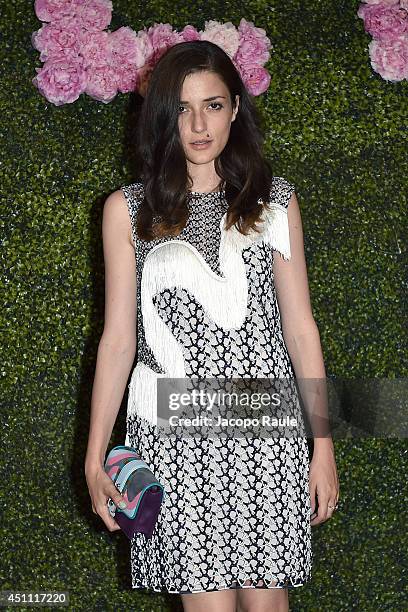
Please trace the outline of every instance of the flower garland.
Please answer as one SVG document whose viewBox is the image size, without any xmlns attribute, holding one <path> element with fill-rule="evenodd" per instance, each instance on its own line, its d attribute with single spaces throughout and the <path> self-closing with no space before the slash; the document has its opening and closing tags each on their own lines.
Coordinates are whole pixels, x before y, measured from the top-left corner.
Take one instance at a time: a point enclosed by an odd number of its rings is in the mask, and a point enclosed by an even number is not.
<svg viewBox="0 0 408 612">
<path fill-rule="evenodd" d="M 372 67 L 383 79 L 393 82 L 397 82 L 408 78 L 408 0 L 366 0 L 360 6 L 357 13 L 358 17 L 363 18 L 365 31 L 371 34 L 373 38 L 368 47 Z"/>
<path fill-rule="evenodd" d="M 112 0 L 35 0 L 34 9 L 39 20 L 45 22 L 42 27 L 31 35 L 32 46 L 40 52 L 40 60 L 44 62 L 42 68 L 36 68 L 37 75 L 31 81 L 46 99 L 57 106 L 76 101 L 82 93 L 104 103 L 110 103 L 118 92 L 125 93 L 137 90 L 141 95 L 145 95 L 150 74 L 159 58 L 173 45 L 183 41 L 208 40 L 220 46 L 231 58 L 250 94 L 256 96 L 266 91 L 272 78 L 263 65 L 270 59 L 269 51 L 272 46 L 264 30 L 242 18 L 237 29 L 231 22 L 223 23 L 214 20 L 206 21 L 204 31 L 197 31 L 193 25 L 188 25 L 180 32 L 174 30 L 170 24 L 156 23 L 137 32 L 126 26 L 112 32 L 106 29 L 111 22 L 112 12 Z"/>
</svg>

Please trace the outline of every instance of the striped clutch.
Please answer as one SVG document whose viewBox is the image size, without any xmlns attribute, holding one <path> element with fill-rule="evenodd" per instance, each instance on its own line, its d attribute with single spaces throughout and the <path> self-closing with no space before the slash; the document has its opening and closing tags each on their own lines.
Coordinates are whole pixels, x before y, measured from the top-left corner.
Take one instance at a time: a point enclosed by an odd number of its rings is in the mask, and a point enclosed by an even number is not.
<svg viewBox="0 0 408 612">
<path fill-rule="evenodd" d="M 123 509 L 118 508 L 110 497 L 107 502 L 109 512 L 130 540 L 136 532 L 144 533 L 147 538 L 151 538 L 160 510 L 162 501 L 165 494 L 164 487 L 156 478 L 153 473 L 134 448 L 124 445 L 120 445 L 113 448 L 106 457 L 104 468 L 127 503 L 127 507 Z"/>
</svg>

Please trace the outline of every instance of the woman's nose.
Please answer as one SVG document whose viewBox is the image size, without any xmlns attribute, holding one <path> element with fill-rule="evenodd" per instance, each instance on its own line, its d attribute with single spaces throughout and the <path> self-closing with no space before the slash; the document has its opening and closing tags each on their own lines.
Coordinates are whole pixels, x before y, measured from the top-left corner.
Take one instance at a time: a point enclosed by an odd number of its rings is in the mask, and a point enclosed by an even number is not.
<svg viewBox="0 0 408 612">
<path fill-rule="evenodd" d="M 205 117 L 200 113 L 194 113 L 192 117 L 192 130 L 198 132 L 200 132 L 206 130 L 206 124 Z"/>
</svg>

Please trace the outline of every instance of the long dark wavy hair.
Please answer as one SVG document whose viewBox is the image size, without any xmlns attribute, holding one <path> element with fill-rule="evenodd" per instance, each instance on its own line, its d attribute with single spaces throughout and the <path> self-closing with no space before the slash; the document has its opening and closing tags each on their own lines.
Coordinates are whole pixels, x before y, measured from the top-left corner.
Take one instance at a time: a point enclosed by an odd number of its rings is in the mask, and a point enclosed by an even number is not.
<svg viewBox="0 0 408 612">
<path fill-rule="evenodd" d="M 221 153 L 214 161 L 215 169 L 221 180 L 228 206 L 226 225 L 227 230 L 234 224 L 239 231 L 246 235 L 250 229 L 259 231 L 258 224 L 264 205 L 269 201 L 272 176 L 272 170 L 262 151 L 264 137 L 262 133 L 260 116 L 238 72 L 230 58 L 219 46 L 208 41 L 196 41 L 177 43 L 162 55 L 151 74 L 136 133 L 137 141 L 136 153 L 140 160 L 141 176 L 144 187 L 144 199 L 139 209 L 137 224 L 137 232 L 140 238 L 148 241 L 168 235 L 178 235 L 185 226 L 189 214 L 187 202 L 188 190 L 193 184 L 188 174 L 186 157 L 180 137 L 178 122 L 181 91 L 186 75 L 203 71 L 211 71 L 220 77 L 229 90 L 232 108 L 235 108 L 235 96 L 239 94 L 240 100 L 237 115 L 231 126 L 228 142 Z"/>
</svg>

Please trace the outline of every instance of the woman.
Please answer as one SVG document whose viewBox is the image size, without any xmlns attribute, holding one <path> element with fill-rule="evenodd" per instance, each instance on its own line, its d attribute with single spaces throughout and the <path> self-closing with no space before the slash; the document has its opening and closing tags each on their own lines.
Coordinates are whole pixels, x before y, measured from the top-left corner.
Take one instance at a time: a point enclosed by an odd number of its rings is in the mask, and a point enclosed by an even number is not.
<svg viewBox="0 0 408 612">
<path fill-rule="evenodd" d="M 311 526 L 323 522 L 333 514 L 339 490 L 331 436 L 315 436 L 311 468 L 305 436 L 205 438 L 160 436 L 157 421 L 156 383 L 159 377 L 326 378 L 318 330 L 311 311 L 299 208 L 293 185 L 282 177 L 274 177 L 261 151 L 263 142 L 256 110 L 230 58 L 219 47 L 205 40 L 177 44 L 162 56 L 152 73 L 139 124 L 138 148 L 143 164 L 143 180 L 123 187 L 107 197 L 102 218 L 106 282 L 105 326 L 99 345 L 92 399 L 90 432 L 85 468 L 94 513 L 98 513 L 111 532 L 119 528 L 105 506 L 109 496 L 118 505 L 123 499 L 103 470 L 103 461 L 137 349 L 139 357 L 129 385 L 126 444 L 136 447 L 167 491 L 152 538 L 136 533 L 131 542 L 132 587 L 180 593 L 185 611 L 288 610 L 288 589 L 305 584 L 311 577 Z M 318 495 L 318 515 L 310 521 Z"/>
</svg>

